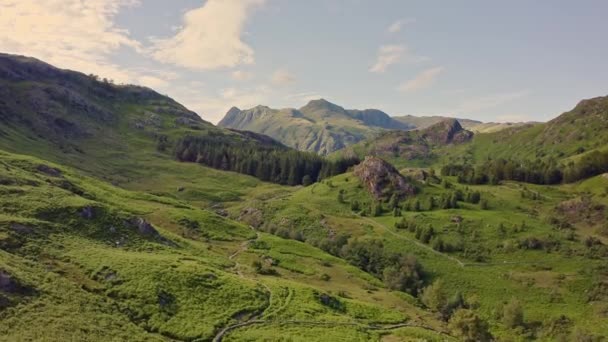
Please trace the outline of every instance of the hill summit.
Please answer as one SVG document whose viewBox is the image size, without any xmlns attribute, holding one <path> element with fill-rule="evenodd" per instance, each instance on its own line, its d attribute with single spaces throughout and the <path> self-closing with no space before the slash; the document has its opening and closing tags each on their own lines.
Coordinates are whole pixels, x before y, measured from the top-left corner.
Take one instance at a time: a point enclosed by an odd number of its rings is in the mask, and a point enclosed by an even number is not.
<svg viewBox="0 0 608 342">
<path fill-rule="evenodd" d="M 346 156 L 357 156 L 361 158 L 368 155 L 372 155 L 387 158 L 402 158 L 406 160 L 410 160 L 430 157 L 434 148 L 449 145 L 456 145 L 465 143 L 471 140 L 474 134 L 470 131 L 464 129 L 457 119 L 446 119 L 421 130 L 403 131 L 391 131 L 385 132 L 373 139 L 367 140 L 354 145 L 345 150 L 337 153 Z"/>
</svg>

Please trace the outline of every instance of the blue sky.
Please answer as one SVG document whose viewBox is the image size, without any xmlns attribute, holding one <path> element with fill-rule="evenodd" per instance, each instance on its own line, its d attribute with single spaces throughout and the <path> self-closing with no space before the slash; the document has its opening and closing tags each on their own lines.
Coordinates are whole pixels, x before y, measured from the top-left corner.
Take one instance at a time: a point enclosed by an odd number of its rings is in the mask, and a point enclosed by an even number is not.
<svg viewBox="0 0 608 342">
<path fill-rule="evenodd" d="M 322 97 L 348 108 L 378 108 L 392 115 L 449 115 L 489 121 L 548 120 L 573 107 L 580 99 L 608 94 L 608 47 L 606 43 L 608 2 L 602 1 L 480 1 L 253 0 L 0 0 L 0 49 L 4 52 L 30 55 L 60 66 L 111 78 L 121 83 L 134 83 L 149 86 L 180 101 L 209 121 L 217 122 L 232 105 L 246 108 L 261 104 L 277 107 L 300 107 L 311 99 Z"/>
</svg>

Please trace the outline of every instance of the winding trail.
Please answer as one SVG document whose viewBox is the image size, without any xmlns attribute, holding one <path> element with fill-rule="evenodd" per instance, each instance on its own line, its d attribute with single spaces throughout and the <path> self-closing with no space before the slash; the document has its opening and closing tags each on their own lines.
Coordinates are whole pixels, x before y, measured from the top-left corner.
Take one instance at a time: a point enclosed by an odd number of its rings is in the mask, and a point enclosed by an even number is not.
<svg viewBox="0 0 608 342">
<path fill-rule="evenodd" d="M 418 328 L 430 331 L 448 337 L 452 338 L 454 337 L 445 332 L 426 325 L 406 322 L 394 324 L 367 324 L 355 322 L 329 322 L 317 321 L 295 320 L 275 320 L 253 319 L 245 322 L 233 325 L 222 330 L 213 340 L 215 342 L 220 342 L 225 335 L 231 331 L 240 328 L 258 324 L 298 325 L 325 326 L 331 327 L 344 326 L 358 327 L 367 330 L 375 330 L 388 331 L 403 328 Z"/>
<path fill-rule="evenodd" d="M 264 324 L 293 325 L 310 325 L 336 327 L 337 326 L 349 326 L 358 327 L 368 330 L 393 330 L 401 328 L 419 328 L 431 331 L 446 336 L 453 337 L 445 332 L 423 324 L 405 322 L 393 324 L 369 324 L 357 322 L 339 322 L 317 321 L 295 320 L 277 320 L 267 318 L 275 315 L 287 307 L 292 301 L 294 294 L 294 290 L 288 287 L 284 302 L 279 307 L 268 312 L 272 308 L 273 300 L 276 296 L 268 285 L 258 281 L 257 284 L 263 286 L 269 294 L 268 302 L 268 306 L 261 312 L 252 316 L 245 321 L 229 325 L 220 330 L 212 340 L 214 342 L 221 342 L 225 336 L 234 330 L 253 325 Z M 251 225 L 250 227 L 256 234 L 255 238 L 243 242 L 236 251 L 229 256 L 229 260 L 234 260 L 238 255 L 247 250 L 249 244 L 259 239 L 260 235 Z M 381 227 L 390 233 L 398 237 L 407 239 L 391 231 L 383 225 L 366 218 L 362 218 L 377 226 Z M 246 278 L 244 274 L 240 271 L 240 264 L 235 260 L 235 272 L 242 278 Z M 411 241 L 436 253 L 443 254 L 431 249 L 427 246 L 422 244 L 417 241 Z M 464 266 L 459 260 L 452 258 L 456 260 Z M 449 255 L 445 257 L 451 258 Z"/>
</svg>

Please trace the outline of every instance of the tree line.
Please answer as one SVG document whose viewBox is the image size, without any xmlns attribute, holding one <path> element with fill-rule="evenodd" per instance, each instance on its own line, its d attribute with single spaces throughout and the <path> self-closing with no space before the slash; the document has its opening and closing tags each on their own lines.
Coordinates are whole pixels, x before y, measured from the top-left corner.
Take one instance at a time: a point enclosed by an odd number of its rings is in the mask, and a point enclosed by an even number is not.
<svg viewBox="0 0 608 342">
<path fill-rule="evenodd" d="M 355 158 L 343 159 L 331 161 L 312 153 L 293 150 L 280 145 L 261 144 L 254 141 L 237 141 L 233 137 L 217 136 L 186 136 L 178 141 L 175 148 L 175 157 L 179 160 L 185 162 L 196 162 L 217 169 L 236 172 L 249 175 L 265 181 L 286 185 L 308 185 L 325 178 L 346 172 L 348 168 L 360 162 Z"/>
<path fill-rule="evenodd" d="M 468 164 L 448 164 L 442 167 L 441 172 L 443 176 L 456 176 L 459 183 L 470 184 L 497 184 L 501 181 L 506 180 L 548 185 L 574 182 L 608 172 L 608 151 L 594 151 L 584 155 L 577 161 L 571 161 L 565 165 L 559 163 L 552 159 L 548 160 L 520 161 L 501 159 L 488 160 L 476 166 Z"/>
</svg>

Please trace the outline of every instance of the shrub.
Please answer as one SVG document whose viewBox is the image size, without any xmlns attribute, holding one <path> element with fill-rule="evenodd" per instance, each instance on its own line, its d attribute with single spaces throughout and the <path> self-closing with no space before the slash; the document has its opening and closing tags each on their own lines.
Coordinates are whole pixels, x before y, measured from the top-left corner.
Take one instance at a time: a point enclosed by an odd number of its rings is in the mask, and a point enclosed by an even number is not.
<svg viewBox="0 0 608 342">
<path fill-rule="evenodd" d="M 513 298 L 511 301 L 504 306 L 502 318 L 503 324 L 509 328 L 524 327 L 524 314 L 523 309 L 520 303 L 517 299 Z"/>
<path fill-rule="evenodd" d="M 421 300 L 424 305 L 431 310 L 439 312 L 446 306 L 447 302 L 447 295 L 444 288 L 442 280 L 437 280 L 432 284 L 424 288 L 421 296 Z"/>
<path fill-rule="evenodd" d="M 456 311 L 449 323 L 449 327 L 453 334 L 462 341 L 473 342 L 481 342 L 490 341 L 493 339 L 488 330 L 488 324 L 479 317 L 474 311 L 467 309 L 461 309 Z"/>
</svg>

